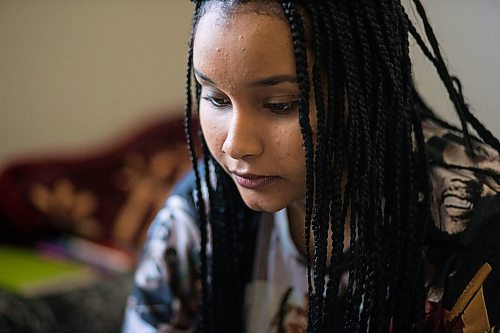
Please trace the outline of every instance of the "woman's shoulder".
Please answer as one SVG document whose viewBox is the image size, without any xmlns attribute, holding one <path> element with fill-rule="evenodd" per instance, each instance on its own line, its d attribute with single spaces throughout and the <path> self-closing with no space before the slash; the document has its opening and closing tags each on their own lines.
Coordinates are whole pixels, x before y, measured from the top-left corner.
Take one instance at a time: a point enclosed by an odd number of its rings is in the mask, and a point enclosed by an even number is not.
<svg viewBox="0 0 500 333">
<path fill-rule="evenodd" d="M 127 304 L 124 332 L 149 332 L 173 329 L 173 327 L 191 327 L 194 321 L 199 290 L 197 285 L 200 239 L 197 217 L 197 212 L 193 197 L 196 188 L 194 172 L 190 172 L 179 181 L 150 225 L 147 236 L 135 274 L 135 285 Z"/>
<path fill-rule="evenodd" d="M 183 244 L 187 240 L 191 247 L 197 247 L 199 242 L 199 221 L 196 201 L 196 179 L 193 171 L 190 171 L 182 178 L 178 182 L 173 189 L 156 215 L 149 227 L 144 249 L 146 251 L 155 244 L 154 248 L 160 243 L 162 249 L 169 246 L 179 246 L 178 241 L 182 240 Z"/>
<path fill-rule="evenodd" d="M 168 204 L 169 200 L 173 197 L 178 198 L 184 201 L 190 208 L 195 209 L 195 205 L 196 183 L 196 179 L 194 171 L 190 170 L 176 183 L 164 204 Z"/>
<path fill-rule="evenodd" d="M 150 227 L 150 229 L 168 219 L 177 214 L 188 215 L 184 217 L 190 220 L 194 223 L 199 224 L 199 217 L 197 205 L 197 189 L 195 171 L 190 170 L 175 184 L 172 190 L 167 197 L 163 205 L 158 212 Z M 199 171 L 202 175 L 204 173 L 204 169 L 202 166 Z M 201 185 L 203 189 L 205 188 L 204 181 L 203 179 Z M 203 197 L 206 197 L 205 192 Z"/>
</svg>

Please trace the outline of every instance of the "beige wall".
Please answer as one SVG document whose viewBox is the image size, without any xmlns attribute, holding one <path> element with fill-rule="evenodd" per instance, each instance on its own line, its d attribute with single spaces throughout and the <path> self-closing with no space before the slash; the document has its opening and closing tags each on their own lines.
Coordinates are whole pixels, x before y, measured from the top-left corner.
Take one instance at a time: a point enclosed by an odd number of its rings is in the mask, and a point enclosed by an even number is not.
<svg viewBox="0 0 500 333">
<path fill-rule="evenodd" d="M 184 69 L 187 36 L 189 31 L 192 6 L 189 0 L 90 0 L 86 1 L 48 0 L 0 0 L 0 162 L 27 153 L 59 150 L 70 151 L 83 147 L 94 146 L 127 131 L 137 123 L 157 116 L 165 109 L 181 109 L 183 104 Z"/>
<path fill-rule="evenodd" d="M 461 79 L 466 100 L 470 105 L 472 111 L 498 138 L 500 135 L 500 0 L 422 0 L 427 12 L 430 21 L 441 45 L 443 55 L 449 66 L 450 73 L 457 76 Z M 451 112 L 451 105 L 433 67 L 423 56 L 419 51 L 413 52 L 415 77 L 419 88 L 436 111 L 453 122 L 457 123 L 455 114 Z M 415 17 L 410 9 L 409 17 Z M 407 2 L 412 0 L 403 0 Z"/>
<path fill-rule="evenodd" d="M 163 110 L 171 108 L 179 109 L 183 102 L 185 52 L 192 6 L 189 0 L 0 0 L 0 162 L 28 153 L 60 150 L 69 151 L 95 145 L 126 131 L 138 123 L 157 116 Z M 500 2 L 496 0 L 426 0 L 426 5 L 453 71 L 462 77 L 466 94 L 479 115 L 496 133 L 500 135 L 500 92 L 500 44 L 497 39 L 500 32 Z M 419 85 L 436 108 L 447 114 L 449 107 L 432 67 L 415 52 L 415 69 Z"/>
</svg>

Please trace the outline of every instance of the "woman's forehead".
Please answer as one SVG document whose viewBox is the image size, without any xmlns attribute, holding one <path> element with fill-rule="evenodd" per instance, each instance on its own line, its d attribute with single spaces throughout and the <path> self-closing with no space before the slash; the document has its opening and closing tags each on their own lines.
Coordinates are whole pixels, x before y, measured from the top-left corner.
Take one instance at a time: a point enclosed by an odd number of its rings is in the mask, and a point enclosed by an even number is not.
<svg viewBox="0 0 500 333">
<path fill-rule="evenodd" d="M 217 1 L 213 1 L 213 4 L 208 7 L 199 18 L 197 26 L 194 35 L 195 47 L 201 44 L 208 45 L 206 41 L 220 43 L 224 46 L 236 42 L 241 42 L 242 38 L 249 38 L 258 39 L 262 47 L 269 41 L 277 42 L 281 44 L 284 40 L 287 42 L 291 40 L 290 28 L 282 12 L 280 5 L 274 1 L 253 1 L 248 3 L 235 5 L 229 8 L 225 2 Z M 196 43 L 202 38 L 203 43 Z M 259 43 L 254 46 L 259 47 Z"/>
<path fill-rule="evenodd" d="M 242 33 L 250 34 L 260 33 L 264 31 L 268 33 L 269 39 L 279 31 L 268 31 L 270 26 L 282 26 L 287 27 L 285 32 L 289 32 L 289 28 L 288 24 L 284 18 L 280 18 L 274 15 L 267 15 L 248 10 L 233 12 L 229 15 L 221 15 L 218 10 L 209 10 L 200 17 L 195 31 L 194 32 L 195 40 L 200 35 L 210 34 L 219 32 L 232 33 L 237 30 Z"/>
<path fill-rule="evenodd" d="M 230 25 L 238 20 L 243 16 L 247 14 L 251 14 L 256 18 L 261 16 L 285 23 L 288 27 L 287 31 L 290 31 L 289 22 L 285 16 L 284 11 L 279 1 L 273 0 L 213 0 L 211 1 L 204 1 L 197 14 L 196 24 L 192 33 L 196 36 L 198 30 L 199 22 L 208 14 L 217 16 L 216 25 Z M 306 35 L 305 41 L 308 49 L 313 49 L 312 41 L 313 33 L 311 26 L 311 19 L 305 7 L 301 6 L 297 7 L 304 25 Z"/>
<path fill-rule="evenodd" d="M 241 82 L 249 80 L 253 77 L 261 77 L 269 75 L 290 75 L 294 74 L 295 65 L 292 46 L 290 29 L 287 23 L 275 17 L 248 12 L 242 12 L 222 19 L 213 11 L 209 11 L 200 19 L 194 40 L 194 48 L 193 53 L 195 70 L 206 75 L 219 83 L 226 81 L 231 77 Z"/>
</svg>

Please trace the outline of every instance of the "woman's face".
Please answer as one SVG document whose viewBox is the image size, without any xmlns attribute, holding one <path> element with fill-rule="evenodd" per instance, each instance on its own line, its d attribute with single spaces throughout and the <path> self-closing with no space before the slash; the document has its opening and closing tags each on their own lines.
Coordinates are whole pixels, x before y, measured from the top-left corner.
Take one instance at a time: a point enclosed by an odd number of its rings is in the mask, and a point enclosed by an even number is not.
<svg viewBox="0 0 500 333">
<path fill-rule="evenodd" d="M 289 26 L 282 18 L 243 9 L 229 15 L 221 15 L 219 7 L 215 4 L 200 18 L 195 35 L 193 54 L 194 67 L 196 79 L 201 85 L 200 122 L 210 152 L 234 181 L 245 203 L 253 210 L 273 212 L 295 203 L 303 203 L 305 195 L 305 160 L 301 133 L 298 121 L 298 98 L 299 92 Z"/>
</svg>

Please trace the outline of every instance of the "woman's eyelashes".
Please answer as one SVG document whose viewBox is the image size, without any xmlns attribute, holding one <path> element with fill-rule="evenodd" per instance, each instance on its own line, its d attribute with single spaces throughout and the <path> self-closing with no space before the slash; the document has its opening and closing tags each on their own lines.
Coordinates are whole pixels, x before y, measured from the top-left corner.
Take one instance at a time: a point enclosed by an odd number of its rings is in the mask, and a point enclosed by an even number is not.
<svg viewBox="0 0 500 333">
<path fill-rule="evenodd" d="M 209 102 L 213 107 L 218 108 L 226 108 L 226 107 L 230 106 L 231 103 L 229 99 L 220 98 L 211 96 L 204 96 L 201 98 Z"/>
<path fill-rule="evenodd" d="M 264 108 L 269 109 L 271 112 L 284 115 L 292 112 L 298 109 L 299 104 L 299 100 L 295 100 L 287 102 L 271 103 L 264 103 Z"/>
<path fill-rule="evenodd" d="M 268 110 L 273 113 L 281 115 L 285 115 L 294 111 L 298 109 L 299 103 L 298 98 L 293 100 L 284 102 L 267 102 L 261 103 L 261 108 Z M 222 98 L 213 96 L 206 95 L 201 97 L 202 99 L 208 101 L 212 107 L 219 109 L 225 109 L 231 106 L 232 104 L 231 100 L 226 98 Z"/>
</svg>

